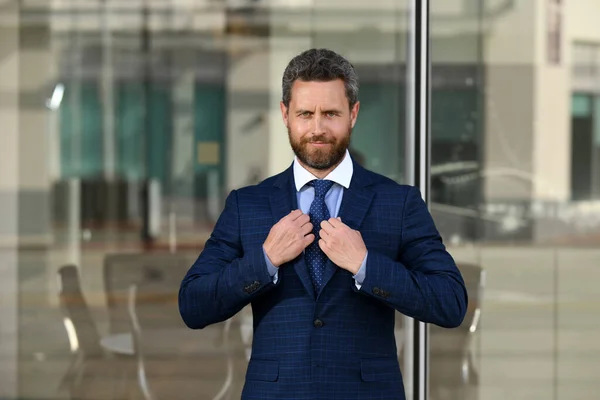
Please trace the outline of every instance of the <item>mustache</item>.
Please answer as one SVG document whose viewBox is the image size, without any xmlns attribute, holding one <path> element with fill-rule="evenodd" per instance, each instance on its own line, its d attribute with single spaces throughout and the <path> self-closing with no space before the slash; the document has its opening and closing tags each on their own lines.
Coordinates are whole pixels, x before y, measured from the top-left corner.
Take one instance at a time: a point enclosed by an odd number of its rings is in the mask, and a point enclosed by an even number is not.
<svg viewBox="0 0 600 400">
<path fill-rule="evenodd" d="M 323 135 L 318 135 L 320 136 L 313 136 L 309 139 L 305 139 L 301 142 L 306 143 L 315 143 L 315 142 L 331 144 L 335 143 L 335 139 L 329 138 Z"/>
</svg>

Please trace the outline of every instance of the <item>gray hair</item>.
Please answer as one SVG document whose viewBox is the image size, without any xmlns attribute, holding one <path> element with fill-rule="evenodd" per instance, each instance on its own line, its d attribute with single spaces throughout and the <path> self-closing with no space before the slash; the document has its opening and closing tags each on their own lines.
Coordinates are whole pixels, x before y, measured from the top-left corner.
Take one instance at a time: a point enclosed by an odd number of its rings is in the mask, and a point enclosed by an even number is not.
<svg viewBox="0 0 600 400">
<path fill-rule="evenodd" d="M 287 109 L 289 106 L 292 94 L 292 86 L 296 80 L 308 82 L 314 81 L 321 82 L 333 81 L 339 79 L 343 80 L 350 107 L 354 106 L 358 100 L 358 96 L 359 86 L 358 77 L 351 63 L 346 59 L 333 51 L 326 49 L 311 49 L 303 52 L 292 59 L 289 63 L 284 72 L 282 82 L 282 87 L 283 95 L 282 100 Z"/>
</svg>

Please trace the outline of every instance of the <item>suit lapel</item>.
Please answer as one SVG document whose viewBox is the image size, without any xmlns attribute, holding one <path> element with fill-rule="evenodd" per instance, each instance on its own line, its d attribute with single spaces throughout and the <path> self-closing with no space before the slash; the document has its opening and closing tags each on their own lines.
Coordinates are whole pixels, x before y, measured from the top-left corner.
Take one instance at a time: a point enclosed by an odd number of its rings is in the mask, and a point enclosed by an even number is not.
<svg viewBox="0 0 600 400">
<path fill-rule="evenodd" d="M 291 167 L 279 176 L 275 182 L 269 198 L 271 208 L 273 217 L 273 224 L 277 223 L 281 218 L 298 208 L 297 196 L 294 183 L 293 168 Z M 304 258 L 304 253 L 302 253 L 290 262 L 297 274 L 308 294 L 315 300 L 315 292 L 310 274 Z"/>
<path fill-rule="evenodd" d="M 344 224 L 355 230 L 360 230 L 361 225 L 371 205 L 374 196 L 374 192 L 366 186 L 370 183 L 370 177 L 366 170 L 354 163 L 354 170 L 352 179 L 348 189 L 344 189 L 341 206 L 338 215 Z M 324 276 L 323 289 L 339 268 L 330 260 L 328 260 Z"/>
<path fill-rule="evenodd" d="M 297 208 L 297 199 L 295 195 L 295 191 L 293 185 L 293 173 L 290 168 L 281 174 L 275 182 L 270 194 L 269 199 L 274 223 L 276 223 L 282 218 Z"/>
</svg>

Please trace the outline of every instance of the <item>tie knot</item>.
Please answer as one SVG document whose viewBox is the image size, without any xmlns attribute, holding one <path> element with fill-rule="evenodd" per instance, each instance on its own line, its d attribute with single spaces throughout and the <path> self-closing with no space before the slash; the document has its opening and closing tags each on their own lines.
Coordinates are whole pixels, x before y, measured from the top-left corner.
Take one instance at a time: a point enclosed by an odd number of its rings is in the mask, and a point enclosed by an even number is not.
<svg viewBox="0 0 600 400">
<path fill-rule="evenodd" d="M 309 185 L 313 186 L 315 190 L 315 197 L 322 198 L 324 198 L 326 194 L 332 186 L 334 182 L 330 180 L 314 180 L 310 182 L 309 181 Z"/>
</svg>

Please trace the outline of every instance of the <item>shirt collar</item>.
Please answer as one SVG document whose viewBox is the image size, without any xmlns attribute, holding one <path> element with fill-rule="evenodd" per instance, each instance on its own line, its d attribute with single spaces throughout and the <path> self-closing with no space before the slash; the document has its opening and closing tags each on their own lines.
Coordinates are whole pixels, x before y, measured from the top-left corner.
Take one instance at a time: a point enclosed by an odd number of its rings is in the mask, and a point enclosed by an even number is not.
<svg viewBox="0 0 600 400">
<path fill-rule="evenodd" d="M 347 149 L 344 158 L 340 164 L 324 178 L 324 179 L 333 181 L 347 189 L 350 185 L 351 180 L 353 173 L 353 164 L 348 150 Z M 310 172 L 303 167 L 298 161 L 297 157 L 294 158 L 293 168 L 294 178 L 296 190 L 299 191 L 309 182 L 317 178 Z"/>
</svg>

